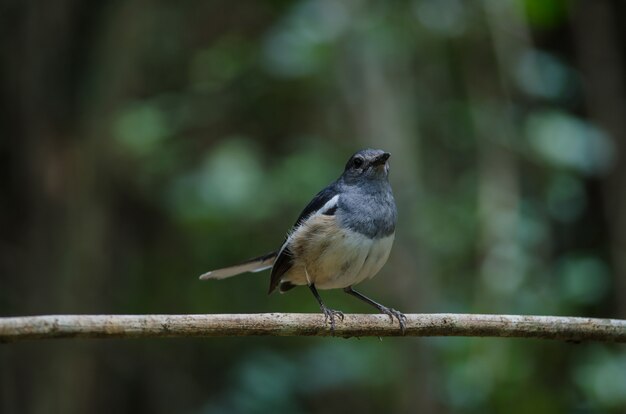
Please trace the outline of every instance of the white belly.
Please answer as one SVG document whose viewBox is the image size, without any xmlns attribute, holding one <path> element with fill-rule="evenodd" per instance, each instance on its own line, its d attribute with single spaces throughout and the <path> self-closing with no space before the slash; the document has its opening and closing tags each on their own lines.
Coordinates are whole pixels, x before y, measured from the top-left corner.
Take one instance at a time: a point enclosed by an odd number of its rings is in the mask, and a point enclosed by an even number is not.
<svg viewBox="0 0 626 414">
<path fill-rule="evenodd" d="M 317 288 L 324 289 L 344 288 L 358 283 L 364 280 L 375 276 L 386 262 L 390 253 L 394 238 L 394 234 L 380 239 L 372 239 L 359 233 L 344 229 L 341 237 L 331 237 L 324 249 L 315 257 L 309 257 L 306 263 L 300 261 L 284 280 L 290 280 L 295 284 L 303 284 L 314 283 Z"/>
</svg>

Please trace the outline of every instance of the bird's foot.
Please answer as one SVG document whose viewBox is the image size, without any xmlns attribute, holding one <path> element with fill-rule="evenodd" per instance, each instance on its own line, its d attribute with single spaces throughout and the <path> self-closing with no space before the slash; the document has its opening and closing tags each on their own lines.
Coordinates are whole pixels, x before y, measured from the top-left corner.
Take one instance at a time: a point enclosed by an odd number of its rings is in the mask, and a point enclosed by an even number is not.
<svg viewBox="0 0 626 414">
<path fill-rule="evenodd" d="M 340 318 L 343 322 L 344 318 L 344 313 L 340 311 L 331 309 L 326 307 L 327 306 L 321 306 L 321 311 L 323 312 L 324 316 L 325 323 L 330 323 L 331 330 L 334 334 L 335 326 L 335 317 L 336 317 Z"/>
<path fill-rule="evenodd" d="M 386 306 L 382 306 L 379 308 L 380 312 L 389 316 L 391 320 L 391 323 L 393 323 L 395 318 L 398 320 L 402 334 L 404 335 L 406 330 L 406 326 L 405 321 L 406 323 L 407 318 L 404 314 L 394 309 L 385 307 Z"/>
</svg>

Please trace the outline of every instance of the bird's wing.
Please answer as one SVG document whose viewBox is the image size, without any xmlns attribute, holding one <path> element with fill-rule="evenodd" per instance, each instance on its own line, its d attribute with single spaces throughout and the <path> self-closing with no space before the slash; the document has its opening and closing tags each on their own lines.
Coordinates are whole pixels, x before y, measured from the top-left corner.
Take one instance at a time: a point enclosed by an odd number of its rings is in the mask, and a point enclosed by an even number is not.
<svg viewBox="0 0 626 414">
<path fill-rule="evenodd" d="M 328 202 L 338 195 L 338 191 L 336 183 L 333 183 L 318 193 L 316 195 L 303 210 L 296 221 L 293 227 L 295 229 L 300 225 L 302 221 L 321 210 L 325 210 L 323 214 L 333 215 L 337 207 L 337 203 L 336 202 L 331 205 L 325 206 Z"/>
<path fill-rule="evenodd" d="M 222 279 L 237 275 L 241 273 L 250 272 L 257 272 L 271 268 L 278 254 L 278 250 L 249 260 L 240 264 L 207 272 L 198 277 L 202 280 L 215 279 Z"/>
<path fill-rule="evenodd" d="M 333 183 L 318 193 L 304 209 L 298 218 L 290 233 L 290 235 L 294 233 L 302 223 L 315 214 L 334 215 L 336 211 L 339 196 L 336 183 Z M 288 236 L 278 253 L 277 257 L 273 265 L 271 273 L 269 292 L 270 293 L 277 287 L 280 282 L 281 277 L 292 267 L 292 260 L 293 256 L 290 247 L 290 236 Z"/>
</svg>

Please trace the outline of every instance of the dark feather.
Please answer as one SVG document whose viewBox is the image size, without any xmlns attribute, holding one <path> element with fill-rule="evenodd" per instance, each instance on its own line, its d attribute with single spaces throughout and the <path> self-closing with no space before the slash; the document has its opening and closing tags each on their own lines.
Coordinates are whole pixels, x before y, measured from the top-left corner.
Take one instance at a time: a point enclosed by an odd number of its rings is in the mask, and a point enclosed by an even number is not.
<svg viewBox="0 0 626 414">
<path fill-rule="evenodd" d="M 289 248 L 289 246 L 285 246 L 285 247 L 279 255 L 274 263 L 271 273 L 270 284 L 268 294 L 273 292 L 280 282 L 280 278 L 292 267 L 292 253 Z"/>
<path fill-rule="evenodd" d="M 288 291 L 298 286 L 290 282 L 281 282 L 279 286 L 279 289 L 281 293 L 287 292 Z"/>
<path fill-rule="evenodd" d="M 336 186 L 336 183 L 332 183 L 317 194 L 303 210 L 296 221 L 292 230 L 298 227 L 303 221 L 316 212 L 322 207 L 338 193 Z M 281 277 L 292 267 L 292 260 L 293 256 L 289 246 L 284 246 L 273 265 L 271 273 L 270 282 L 269 293 L 276 289 L 280 282 Z M 334 215 L 336 211 L 336 207 L 333 207 L 323 214 L 330 215 Z"/>
<path fill-rule="evenodd" d="M 317 211 L 327 203 L 331 199 L 339 193 L 336 187 L 336 183 L 332 183 L 317 194 L 316 195 L 303 210 L 294 225 L 294 228 L 299 226 L 302 220 L 306 219 Z M 333 215 L 337 208 L 332 208 L 325 214 L 329 215 Z"/>
</svg>

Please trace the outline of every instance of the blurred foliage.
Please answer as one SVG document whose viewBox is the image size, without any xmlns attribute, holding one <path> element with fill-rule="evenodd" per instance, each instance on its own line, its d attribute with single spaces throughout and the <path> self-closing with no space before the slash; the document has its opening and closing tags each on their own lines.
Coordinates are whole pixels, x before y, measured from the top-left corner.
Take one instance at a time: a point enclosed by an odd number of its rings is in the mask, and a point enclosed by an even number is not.
<svg viewBox="0 0 626 414">
<path fill-rule="evenodd" d="M 278 248 L 300 210 L 314 194 L 340 174 L 349 155 L 364 146 L 391 151 L 391 178 L 399 208 L 399 223 L 392 257 L 378 277 L 362 286 L 364 293 L 405 312 L 468 312 L 571 315 L 626 318 L 626 255 L 625 71 L 626 7 L 619 1 L 524 0 L 298 1 L 77 2 L 69 0 L 20 2 L 0 2 L 1 30 L 0 115 L 0 314 L 318 312 L 317 304 L 306 289 L 267 297 L 267 273 L 201 284 L 196 275 Z M 626 411 L 626 350 L 613 345 L 465 338 L 397 339 L 225 338 L 200 340 L 74 341 L 27 343 L 0 347 L 0 413 L 154 412 L 229 413 L 289 412 L 294 413 L 392 412 L 449 413 L 620 413 Z M 328 305 L 351 313 L 371 310 L 340 292 L 321 292 Z"/>
</svg>

